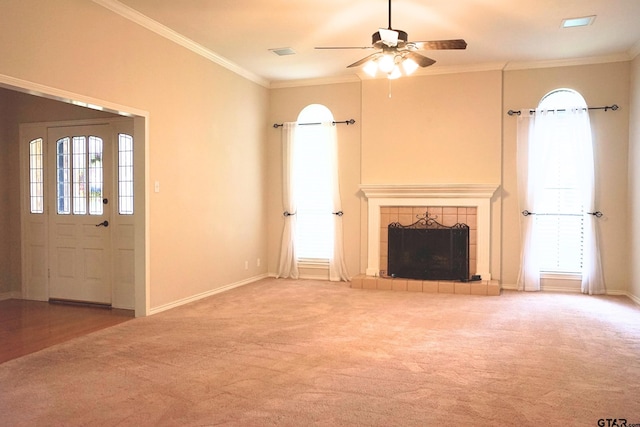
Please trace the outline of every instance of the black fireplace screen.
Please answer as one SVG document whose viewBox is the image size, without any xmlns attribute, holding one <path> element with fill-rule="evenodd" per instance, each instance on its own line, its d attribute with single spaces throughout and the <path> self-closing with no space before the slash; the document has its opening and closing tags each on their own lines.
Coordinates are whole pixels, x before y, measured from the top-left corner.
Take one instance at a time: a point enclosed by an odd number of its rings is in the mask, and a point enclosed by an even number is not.
<svg viewBox="0 0 640 427">
<path fill-rule="evenodd" d="M 387 275 L 393 277 L 426 280 L 469 280 L 469 225 L 459 223 L 449 227 L 436 222 L 434 218 L 430 218 L 427 213 L 424 217 L 420 217 L 418 221 L 406 227 L 396 222 L 388 225 L 388 264 Z"/>
</svg>

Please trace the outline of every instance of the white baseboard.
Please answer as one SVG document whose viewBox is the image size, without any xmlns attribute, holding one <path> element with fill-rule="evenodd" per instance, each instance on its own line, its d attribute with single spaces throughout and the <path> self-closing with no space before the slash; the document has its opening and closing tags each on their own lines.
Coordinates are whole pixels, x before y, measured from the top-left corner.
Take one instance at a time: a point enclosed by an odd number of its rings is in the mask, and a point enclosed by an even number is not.
<svg viewBox="0 0 640 427">
<path fill-rule="evenodd" d="M 564 284 L 560 283 L 544 284 L 544 281 L 541 285 L 541 291 L 554 292 L 561 292 L 580 293 L 580 286 L 576 287 L 575 284 L 571 283 Z M 506 290 L 513 290 L 517 292 L 518 288 L 517 284 L 507 284 L 501 283 L 501 289 Z"/>
<path fill-rule="evenodd" d="M 626 292 L 625 295 L 629 298 L 636 304 L 640 306 L 640 298 L 628 292 Z"/>
<path fill-rule="evenodd" d="M 300 273 L 298 279 L 308 280 L 325 281 L 330 281 L 328 274 L 320 274 L 316 275 L 310 274 L 304 274 Z M 269 277 L 274 278 L 278 278 L 276 274 L 269 274 Z M 284 279 L 288 279 L 290 278 L 286 278 Z"/>
<path fill-rule="evenodd" d="M 560 292 L 577 293 L 581 293 L 581 289 L 573 284 L 568 283 L 566 286 L 558 285 L 557 283 L 553 285 L 543 285 L 541 291 L 548 292 Z M 618 296 L 625 296 L 632 300 L 636 304 L 640 305 L 640 298 L 624 290 L 607 290 L 605 295 Z M 501 288 L 504 290 L 512 290 L 517 291 L 518 289 L 517 284 L 501 284 Z"/>
<path fill-rule="evenodd" d="M 152 315 L 205 298 L 214 295 L 248 284 L 258 281 L 269 276 L 268 274 L 262 274 L 237 282 L 226 285 L 198 294 L 159 306 L 150 309 L 148 315 Z"/>
<path fill-rule="evenodd" d="M 326 281 L 330 281 L 328 269 L 319 268 L 315 270 L 312 268 L 305 267 L 304 269 L 308 271 L 303 271 L 303 268 L 299 268 L 299 279 L 312 280 Z M 268 274 L 268 277 L 274 278 L 278 277 L 276 273 L 272 272 Z"/>
<path fill-rule="evenodd" d="M 540 287 L 542 291 L 551 292 L 574 293 L 581 293 L 581 289 L 582 288 L 573 286 L 551 285 L 544 285 Z"/>
<path fill-rule="evenodd" d="M 329 279 L 328 274 L 300 274 L 299 278 L 302 279 L 310 280 L 329 281 Z"/>
</svg>

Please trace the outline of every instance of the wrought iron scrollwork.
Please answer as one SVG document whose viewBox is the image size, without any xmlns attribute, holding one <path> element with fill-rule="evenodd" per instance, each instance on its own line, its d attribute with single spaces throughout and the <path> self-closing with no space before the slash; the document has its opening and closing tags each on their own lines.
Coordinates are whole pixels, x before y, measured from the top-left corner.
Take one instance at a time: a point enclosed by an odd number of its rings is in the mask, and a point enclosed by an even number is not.
<svg viewBox="0 0 640 427">
<path fill-rule="evenodd" d="M 439 216 L 430 216 L 426 211 L 424 216 L 420 215 L 415 216 L 419 219 L 412 224 L 408 225 L 403 225 L 398 222 L 389 223 L 388 228 L 418 229 L 466 229 L 470 228 L 467 224 L 457 223 L 452 226 L 446 226 L 436 221 Z"/>
</svg>

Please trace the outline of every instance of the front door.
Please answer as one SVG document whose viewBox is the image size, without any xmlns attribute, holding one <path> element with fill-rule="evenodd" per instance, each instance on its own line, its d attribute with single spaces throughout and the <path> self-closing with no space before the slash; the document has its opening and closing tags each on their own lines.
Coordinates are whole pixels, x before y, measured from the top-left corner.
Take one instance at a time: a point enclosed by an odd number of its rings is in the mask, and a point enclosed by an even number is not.
<svg viewBox="0 0 640 427">
<path fill-rule="evenodd" d="M 112 292 L 110 237 L 109 227 L 112 190 L 112 165 L 111 130 L 110 125 L 48 127 L 48 185 L 49 213 L 48 217 L 49 243 L 49 299 L 55 299 L 104 304 L 111 304 Z"/>
</svg>

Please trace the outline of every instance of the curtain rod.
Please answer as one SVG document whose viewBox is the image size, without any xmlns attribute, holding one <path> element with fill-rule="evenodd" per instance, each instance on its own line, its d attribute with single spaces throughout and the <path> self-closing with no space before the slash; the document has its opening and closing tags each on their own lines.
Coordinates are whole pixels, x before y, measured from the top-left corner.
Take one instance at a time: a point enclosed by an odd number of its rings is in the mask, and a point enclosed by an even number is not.
<svg viewBox="0 0 640 427">
<path fill-rule="evenodd" d="M 537 213 L 531 212 L 527 210 L 525 210 L 521 212 L 524 217 L 533 215 L 544 216 L 581 216 L 584 214 L 580 213 Z M 596 211 L 594 212 L 583 212 L 586 214 L 592 215 L 598 218 L 600 218 L 604 216 L 604 214 L 600 211 Z"/>
<path fill-rule="evenodd" d="M 350 120 L 340 121 L 333 121 L 332 123 L 333 125 L 340 124 L 347 124 L 347 125 L 356 123 L 354 119 L 348 119 Z M 299 123 L 299 125 L 318 125 L 323 124 L 320 122 L 316 122 L 318 123 Z M 275 123 L 277 124 L 273 124 L 273 128 L 283 127 L 283 124 L 279 124 Z"/>
<path fill-rule="evenodd" d="M 616 104 L 614 104 L 610 106 L 592 107 L 587 107 L 588 110 L 602 110 L 606 111 L 611 110 L 615 111 L 619 109 L 619 106 Z M 510 116 L 517 115 L 521 115 L 521 110 L 510 110 L 506 113 Z M 530 109 L 529 112 L 531 114 L 535 113 L 536 109 Z M 552 111 L 566 111 L 566 109 L 559 109 L 557 110 L 549 110 Z"/>
</svg>

